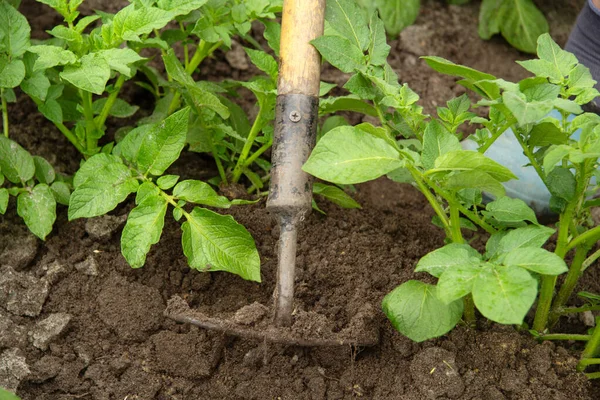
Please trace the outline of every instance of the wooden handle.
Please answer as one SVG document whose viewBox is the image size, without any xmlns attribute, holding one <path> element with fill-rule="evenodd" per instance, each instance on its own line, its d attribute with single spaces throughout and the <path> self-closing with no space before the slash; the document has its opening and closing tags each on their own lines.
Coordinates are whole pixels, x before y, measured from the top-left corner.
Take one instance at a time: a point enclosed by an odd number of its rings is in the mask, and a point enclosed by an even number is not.
<svg viewBox="0 0 600 400">
<path fill-rule="evenodd" d="M 280 53 L 280 65 L 278 89 L 278 95 L 295 94 L 302 94 L 313 96 L 319 96 L 320 74 L 320 56 L 316 49 L 309 42 L 322 35 L 324 30 L 324 20 L 326 0 L 284 0 L 283 7 Z"/>
</svg>

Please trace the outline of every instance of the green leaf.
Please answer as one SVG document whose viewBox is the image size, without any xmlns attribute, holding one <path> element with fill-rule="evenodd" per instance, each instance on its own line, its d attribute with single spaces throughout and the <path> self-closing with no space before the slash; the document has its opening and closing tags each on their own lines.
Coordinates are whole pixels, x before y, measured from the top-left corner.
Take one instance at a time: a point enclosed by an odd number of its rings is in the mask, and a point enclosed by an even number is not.
<svg viewBox="0 0 600 400">
<path fill-rule="evenodd" d="M 328 61 L 329 63 L 343 72 L 350 73 L 356 70 L 360 71 L 365 70 L 365 57 L 361 50 L 353 45 L 348 39 L 338 36 L 321 36 L 311 41 L 311 44 L 317 49 L 324 59 Z"/>
<path fill-rule="evenodd" d="M 109 112 L 109 115 L 118 118 L 127 118 L 132 116 L 139 110 L 139 106 L 133 106 L 128 103 L 124 100 L 117 97 Z M 103 97 L 93 102 L 92 108 L 95 115 L 99 115 L 105 106 L 108 99 L 107 97 Z"/>
<path fill-rule="evenodd" d="M 383 21 L 379 18 L 377 13 L 373 13 L 371 16 L 369 25 L 370 33 L 370 43 L 368 48 L 368 52 L 370 57 L 370 64 L 383 66 L 386 62 L 391 48 L 387 43 L 386 33 Z"/>
<path fill-rule="evenodd" d="M 38 181 L 45 184 L 50 185 L 54 181 L 55 177 L 55 172 L 53 168 L 49 162 L 43 158 L 38 156 L 33 156 L 35 168 L 35 176 Z"/>
<path fill-rule="evenodd" d="M 486 217 L 493 218 L 500 224 L 505 227 L 512 227 L 524 225 L 524 221 L 529 221 L 535 224 L 538 223 L 534 212 L 523 200 L 510 198 L 505 196 L 487 204 L 484 214 Z"/>
<path fill-rule="evenodd" d="M 59 181 L 54 181 L 50 187 L 53 195 L 57 203 L 67 206 L 69 205 L 69 203 L 71 192 L 69 185 L 67 183 Z"/>
<path fill-rule="evenodd" d="M 435 286 L 413 280 L 411 280 L 399 286 L 385 296 L 382 302 L 383 311 L 392 324 L 398 331 L 412 340 L 418 342 L 441 336 L 453 329 L 460 320 L 463 312 L 463 301 L 456 301 L 446 305 L 437 296 L 437 290 Z"/>
<path fill-rule="evenodd" d="M 341 97 L 332 97 L 320 99 L 319 108 L 319 114 L 322 115 L 333 113 L 340 111 L 350 111 L 372 116 L 377 116 L 377 111 L 372 105 L 356 97 L 350 96 L 343 96 Z"/>
<path fill-rule="evenodd" d="M 503 264 L 509 266 L 516 266 L 544 275 L 559 275 L 568 271 L 568 267 L 563 259 L 557 255 L 542 248 L 528 247 L 513 249 L 503 258 Z"/>
<path fill-rule="evenodd" d="M 48 99 L 45 103 L 38 105 L 38 109 L 46 118 L 52 122 L 57 123 L 63 123 L 63 114 L 61 106 L 57 101 L 52 99 Z"/>
<path fill-rule="evenodd" d="M 118 11 L 112 21 L 112 26 L 113 32 L 112 39 L 113 43 L 118 44 L 123 40 L 139 40 L 137 36 L 148 34 L 154 30 L 163 28 L 169 22 L 173 19 L 173 13 L 154 7 L 147 7 L 137 8 L 132 4 Z M 109 25 L 103 25 L 103 34 L 105 29 L 108 31 Z"/>
<path fill-rule="evenodd" d="M 171 12 L 173 16 L 185 15 L 189 13 L 194 10 L 196 10 L 206 4 L 208 0 L 157 0 L 157 6 L 162 9 Z"/>
<path fill-rule="evenodd" d="M 238 275 L 244 279 L 260 282 L 260 259 L 253 238 L 243 226 L 239 224 L 230 216 L 221 215 L 208 210 L 196 207 L 191 213 L 185 214 L 186 220 L 182 226 L 183 233 L 182 240 L 183 250 L 188 259 L 190 267 L 202 271 L 226 271 Z"/>
<path fill-rule="evenodd" d="M 208 183 L 196 180 L 184 180 L 176 185 L 173 191 L 173 196 L 178 199 L 184 200 L 192 203 L 221 208 L 228 208 L 233 204 L 226 197 L 218 195 Z"/>
<path fill-rule="evenodd" d="M 33 158 L 30 154 L 17 143 L 9 139 L 2 135 L 0 135 L 0 169 L 2 173 L 10 182 L 18 184 L 19 183 L 23 184 L 32 178 L 35 173 L 35 166 Z"/>
<path fill-rule="evenodd" d="M 22 217 L 29 230 L 42 240 L 45 240 L 46 236 L 51 232 L 53 224 L 56 219 L 56 202 L 50 189 L 47 184 L 37 184 L 31 191 L 23 192 L 17 198 L 17 214 Z"/>
<path fill-rule="evenodd" d="M 270 55 L 263 51 L 256 50 L 247 48 L 243 48 L 249 57 L 252 63 L 259 69 L 264 72 L 268 75 L 275 81 L 277 80 L 278 72 L 278 65 L 276 60 Z"/>
<path fill-rule="evenodd" d="M 99 57 L 103 57 L 106 61 L 111 69 L 116 71 L 130 78 L 134 75 L 134 70 L 130 65 L 145 59 L 132 49 L 126 48 L 116 48 L 114 49 L 102 50 L 96 53 Z"/>
<path fill-rule="evenodd" d="M 89 218 L 105 214 L 113 209 L 120 203 L 126 199 L 129 194 L 137 191 L 139 185 L 137 179 L 133 177 L 130 169 L 119 161 L 107 162 L 103 164 L 91 161 L 95 158 L 106 157 L 109 155 L 103 153 L 95 155 L 88 160 L 76 175 L 74 179 L 75 189 L 70 198 L 68 214 L 69 220 L 84 217 Z M 92 171 L 87 172 L 94 164 L 99 164 L 99 167 Z M 81 174 L 82 170 L 84 175 Z"/>
<path fill-rule="evenodd" d="M 50 87 L 50 82 L 43 72 L 36 72 L 31 75 L 21 82 L 21 89 L 28 95 L 33 98 L 36 98 L 42 101 L 46 101 L 46 96 Z"/>
<path fill-rule="evenodd" d="M 504 91 L 502 95 L 503 102 L 517 120 L 520 125 L 525 125 L 531 123 L 536 123 L 548 114 L 553 108 L 553 104 L 547 101 L 536 101 L 528 102 L 525 95 L 513 92 Z"/>
<path fill-rule="evenodd" d="M 488 41 L 493 35 L 500 33 L 500 25 L 502 17 L 502 7 L 505 0 L 483 0 L 480 7 L 478 29 L 478 33 L 481 38 Z"/>
<path fill-rule="evenodd" d="M 369 44 L 369 29 L 367 25 L 367 17 L 365 11 L 358 6 L 353 0 L 330 0 L 326 2 L 326 10 L 325 17 L 330 26 L 351 42 L 352 46 L 361 51 L 366 50 Z"/>
<path fill-rule="evenodd" d="M 500 24 L 500 30 L 504 38 L 514 47 L 525 52 L 534 53 L 536 48 L 536 42 L 541 34 L 547 34 L 549 27 L 547 22 L 544 16 L 531 0 L 505 0 L 502 9 L 502 20 Z"/>
<path fill-rule="evenodd" d="M 525 269 L 514 266 L 503 266 L 491 265 L 481 271 L 473 284 L 473 299 L 476 306 L 483 316 L 493 321 L 504 324 L 520 324 L 533 304 L 537 295 L 537 281 Z"/>
<path fill-rule="evenodd" d="M 491 257 L 497 254 L 507 253 L 515 249 L 519 248 L 540 247 L 554 234 L 555 230 L 548 227 L 537 225 L 529 225 L 529 226 L 517 228 L 510 231 L 499 240 L 496 250 L 493 254 L 487 254 Z"/>
<path fill-rule="evenodd" d="M 404 165 L 395 148 L 388 144 L 386 140 L 373 136 L 360 129 L 349 126 L 340 126 L 332 130 L 319 141 L 305 165 L 303 166 L 303 170 L 314 176 L 327 181 L 342 184 L 351 184 L 364 182 L 375 179 Z"/>
<path fill-rule="evenodd" d="M 529 146 L 538 147 L 545 147 L 553 144 L 556 145 L 565 144 L 568 140 L 568 135 L 564 132 L 552 122 L 543 122 L 534 126 L 530 133 L 529 138 L 527 142 Z"/>
<path fill-rule="evenodd" d="M 417 264 L 414 272 L 426 272 L 431 275 L 439 278 L 446 269 L 459 265 L 478 264 L 481 257 L 477 251 L 467 244 L 451 243 L 435 250 L 422 257 Z"/>
<path fill-rule="evenodd" d="M 334 203 L 343 208 L 351 209 L 356 208 L 361 208 L 360 204 L 359 204 L 351 197 L 341 189 L 335 186 L 328 185 L 316 182 L 313 185 L 313 194 L 319 195 Z"/>
<path fill-rule="evenodd" d="M 18 60 L 14 59 L 10 63 L 6 64 L 2 70 L 0 70 L 0 88 L 14 88 L 20 85 L 24 78 L 26 73 L 25 66 L 22 60 Z"/>
<path fill-rule="evenodd" d="M 13 393 L 5 389 L 0 387 L 0 399 L 3 400 L 21 400 L 20 397 L 19 397 Z"/>
<path fill-rule="evenodd" d="M 458 150 L 456 151 L 451 151 L 437 158 L 435 162 L 435 169 L 430 171 L 457 171 L 478 170 L 485 173 L 502 182 L 512 179 L 518 178 L 508 169 L 480 153 L 475 151 Z"/>
<path fill-rule="evenodd" d="M 559 145 L 550 148 L 544 155 L 543 164 L 544 171 L 548 176 L 554 168 L 571 152 L 572 148 L 567 145 Z"/>
<path fill-rule="evenodd" d="M 0 1 L 0 48 L 12 58 L 20 57 L 27 49 L 30 45 L 29 39 L 31 29 L 25 17 L 6 1 Z"/>
<path fill-rule="evenodd" d="M 276 56 L 279 56 L 280 45 L 281 27 L 276 21 L 266 20 L 260 22 L 264 23 L 265 29 L 263 35 L 267 41 L 270 47 L 274 52 Z"/>
<path fill-rule="evenodd" d="M 443 186 L 449 189 L 455 190 L 455 191 L 467 189 L 478 189 L 481 191 L 487 192 L 497 198 L 503 197 L 505 194 L 504 186 L 496 179 L 486 172 L 474 169 L 474 170 L 461 171 L 450 176 L 443 182 Z"/>
<path fill-rule="evenodd" d="M 165 171 L 173 162 L 177 160 L 185 144 L 187 133 L 189 117 L 189 106 L 168 117 L 162 122 L 155 125 L 143 136 L 137 156 L 136 161 L 139 169 L 143 174 L 162 175 Z"/>
<path fill-rule="evenodd" d="M 124 257 L 132 268 L 140 268 L 145 264 L 146 256 L 152 245 L 157 243 L 160 239 L 164 224 L 164 219 L 168 204 L 164 198 L 160 196 L 159 190 L 152 183 L 144 183 L 144 185 L 150 185 L 154 187 L 154 193 L 148 195 L 129 213 L 126 224 L 122 232 L 121 241 L 121 251 Z"/>
<path fill-rule="evenodd" d="M 435 120 L 432 120 L 426 127 L 423 137 L 423 146 L 422 159 L 423 165 L 426 169 L 430 169 L 434 167 L 435 161 L 438 157 L 452 151 L 462 150 L 460 144 L 457 138 L 453 135 L 441 124 Z"/>
<path fill-rule="evenodd" d="M 560 76 L 563 77 L 567 76 L 578 62 L 577 58 L 572 54 L 562 49 L 556 44 L 548 33 L 543 33 L 537 39 L 537 52 L 539 59 L 545 60 L 552 64 L 555 69 Z"/>
<path fill-rule="evenodd" d="M 28 48 L 27 51 L 37 54 L 38 56 L 34 64 L 33 70 L 36 71 L 51 68 L 55 66 L 73 64 L 77 62 L 77 58 L 75 54 L 69 50 L 66 50 L 61 47 L 50 45 L 36 45 Z"/>
<path fill-rule="evenodd" d="M 574 200 L 576 193 L 576 188 L 577 184 L 576 179 L 572 172 L 568 168 L 556 167 L 547 175 L 546 181 L 548 189 L 553 196 L 569 201 Z"/>
<path fill-rule="evenodd" d="M 420 0 L 375 0 L 379 10 L 380 15 L 385 25 L 386 30 L 390 35 L 395 36 L 399 34 L 405 27 L 412 25 L 415 21 L 418 15 L 420 7 Z"/>
<path fill-rule="evenodd" d="M 67 65 L 60 74 L 60 77 L 78 88 L 98 95 L 102 95 L 105 89 L 106 84 L 110 76 L 110 67 L 105 58 L 94 53 L 81 57 L 79 65 Z"/>
<path fill-rule="evenodd" d="M 470 263 L 468 264 L 463 264 L 455 265 L 446 269 L 440 276 L 437 285 L 437 294 L 439 299 L 445 303 L 448 304 L 460 299 L 472 292 L 474 283 L 479 274 L 482 270 L 481 266 L 475 263 Z"/>
<path fill-rule="evenodd" d="M 159 177 L 156 182 L 157 186 L 161 189 L 163 190 L 167 190 L 171 188 L 176 184 L 179 179 L 179 175 L 165 175 L 160 177 Z"/>
<path fill-rule="evenodd" d="M 0 188 L 0 215 L 2 215 L 6 212 L 8 205 L 9 197 L 9 193 L 7 189 L 5 188 Z"/>
<path fill-rule="evenodd" d="M 465 66 L 459 65 L 440 57 L 434 56 L 428 56 L 426 57 L 421 57 L 431 68 L 443 74 L 460 77 L 473 81 L 490 80 L 496 80 L 495 76 L 485 73 L 476 70 Z"/>
</svg>

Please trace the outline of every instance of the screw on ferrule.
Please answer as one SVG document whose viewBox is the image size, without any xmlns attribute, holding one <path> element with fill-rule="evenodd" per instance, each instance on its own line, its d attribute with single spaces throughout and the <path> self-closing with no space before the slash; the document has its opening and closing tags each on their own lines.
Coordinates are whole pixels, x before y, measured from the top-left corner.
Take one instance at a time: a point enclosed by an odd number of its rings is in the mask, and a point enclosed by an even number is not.
<svg viewBox="0 0 600 400">
<path fill-rule="evenodd" d="M 293 122 L 299 122 L 301 119 L 301 114 L 297 111 L 292 111 L 289 115 L 289 119 Z"/>
</svg>

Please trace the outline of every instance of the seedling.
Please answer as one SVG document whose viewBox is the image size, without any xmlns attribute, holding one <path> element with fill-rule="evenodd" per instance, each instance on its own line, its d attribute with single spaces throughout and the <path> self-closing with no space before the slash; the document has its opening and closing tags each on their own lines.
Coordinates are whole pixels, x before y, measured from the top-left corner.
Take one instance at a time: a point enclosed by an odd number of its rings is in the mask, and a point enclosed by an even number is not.
<svg viewBox="0 0 600 400">
<path fill-rule="evenodd" d="M 131 131 L 115 148 L 113 154 L 100 153 L 91 157 L 75 175 L 73 183 L 75 188 L 69 204 L 69 221 L 83 217 L 89 218 L 102 215 L 112 210 L 132 193 L 136 193 L 136 207 L 130 212 L 121 237 L 121 251 L 128 263 L 134 268 L 143 267 L 150 247 L 159 241 L 164 224 L 164 220 L 169 204 L 173 207 L 174 220 L 186 219 L 182 226 L 182 246 L 190 267 L 202 271 L 228 271 L 249 280 L 260 281 L 260 260 L 252 237 L 243 226 L 234 221 L 231 216 L 224 216 L 204 208 L 195 206 L 190 212 L 186 207 L 187 203 L 227 209 L 233 205 L 248 203 L 240 200 L 231 201 L 215 192 L 207 183 L 196 180 L 186 180 L 179 182 L 178 176 L 164 174 L 168 167 L 177 160 L 185 145 L 190 109 L 184 108 L 157 124 L 144 125 Z"/>
<path fill-rule="evenodd" d="M 557 320 L 577 281 L 583 265 L 589 265 L 600 256 L 597 252 L 588 257 L 589 250 L 600 237 L 600 228 L 589 226 L 589 207 L 596 203 L 585 199 L 598 188 L 591 180 L 596 173 L 600 139 L 600 117 L 582 111 L 581 106 L 598 96 L 591 74 L 573 55 L 560 49 L 547 34 L 538 38 L 538 59 L 519 63 L 537 76 L 514 83 L 435 57 L 425 57 L 426 62 L 437 71 L 462 78 L 459 83 L 484 97 L 476 106 L 490 106 L 488 118 L 481 118 L 470 112 L 471 104 L 465 95 L 448 102 L 447 107 L 437 108 L 437 119 L 424 114 L 417 102 L 420 97 L 405 84 L 400 85 L 395 74 L 385 60 L 389 51 L 382 22 L 374 12 L 368 20 L 351 1 L 331 3 L 328 9 L 329 33 L 313 41 L 323 58 L 351 76 L 344 87 L 353 95 L 330 99 L 326 103 L 330 108 L 357 111 L 380 118 L 381 127 L 365 123 L 353 127 L 341 125 L 332 129 L 320 140 L 303 169 L 324 180 L 340 184 L 360 183 L 386 175 L 395 181 L 411 183 L 421 191 L 436 212 L 435 222 L 444 229 L 449 244 L 424 256 L 417 265 L 416 271 L 427 272 L 438 279 L 437 286 L 411 280 L 398 287 L 383 300 L 384 311 L 395 327 L 406 336 L 419 341 L 442 335 L 454 327 L 463 318 L 468 325 L 475 321 L 475 307 L 487 318 L 500 323 L 520 325 L 537 297 L 539 278 L 542 282 L 533 330 L 544 334 Z M 551 208 L 561 215 L 555 252 L 540 248 L 556 230 L 538 224 L 535 214 L 523 201 L 506 197 L 502 183 L 515 178 L 512 172 L 483 154 L 508 128 L 512 128 L 525 154 L 552 194 Z M 490 233 L 483 256 L 466 243 L 461 230 L 476 227 Z M 479 144 L 478 151 L 463 150 L 459 141 L 463 135 L 459 128 L 466 122 L 483 124 L 472 138 Z M 556 276 L 568 270 L 567 277 L 557 296 L 553 299 Z M 570 249 L 577 251 L 569 268 L 564 260 Z M 497 199 L 484 206 L 482 192 Z M 546 116 L 554 108 L 561 114 L 559 120 Z M 570 138 L 579 129 L 583 130 L 578 141 Z M 341 9 L 350 19 L 338 18 Z M 568 117 L 570 113 L 577 115 L 571 122 Z"/>
</svg>

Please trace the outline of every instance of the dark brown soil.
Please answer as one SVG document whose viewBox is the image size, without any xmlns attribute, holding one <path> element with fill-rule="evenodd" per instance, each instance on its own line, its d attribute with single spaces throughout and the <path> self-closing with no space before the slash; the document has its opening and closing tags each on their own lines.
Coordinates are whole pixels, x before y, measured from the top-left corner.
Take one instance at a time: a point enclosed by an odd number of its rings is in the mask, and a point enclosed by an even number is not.
<svg viewBox="0 0 600 400">
<path fill-rule="evenodd" d="M 359 311 L 371 305 L 373 322 L 380 331 L 380 343 L 377 347 L 356 349 L 349 347 L 306 349 L 238 339 L 176 323 L 162 316 L 168 300 L 176 294 L 193 306 L 213 316 L 226 316 L 254 303 L 270 306 L 275 277 L 278 228 L 262 203 L 229 211 L 254 235 L 262 260 L 262 284 L 250 283 L 225 273 L 202 273 L 188 269 L 181 248 L 180 226 L 168 218 L 160 243 L 153 248 L 143 269 L 132 270 L 120 254 L 120 219 L 66 222 L 66 210 L 61 207 L 54 231 L 45 243 L 39 245 L 23 228 L 12 203 L 6 216 L 0 216 L 0 268 L 13 267 L 11 282 L 27 286 L 30 294 L 27 312 L 35 314 L 35 302 L 50 287 L 40 315 L 32 317 L 0 309 L 0 353 L 17 348 L 31 371 L 18 385 L 18 394 L 25 400 L 91 399 L 95 400 L 296 399 L 339 399 L 354 398 L 420 400 L 424 399 L 499 400 L 599 399 L 600 389 L 575 371 L 579 347 L 573 344 L 536 343 L 528 333 L 482 322 L 477 331 L 459 327 L 443 338 L 416 345 L 393 330 L 379 310 L 383 296 L 406 279 L 428 279 L 412 271 L 418 258 L 443 244 L 443 233 L 430 223 L 433 213 L 416 189 L 382 179 L 358 186 L 355 197 L 364 207 L 360 210 L 342 210 L 328 203 L 319 204 L 328 215 L 310 214 L 301 230 L 297 267 L 296 315 L 313 315 L 308 320 L 297 319 L 308 329 L 342 331 Z M 392 62 L 400 76 L 422 95 L 422 103 L 429 111 L 463 90 L 450 78 L 441 77 L 422 66 L 419 55 L 439 55 L 512 80 L 525 75 L 513 61 L 527 57 L 508 47 L 500 38 L 484 44 L 476 36 L 477 3 L 462 8 L 426 2 L 416 25 L 405 30 L 400 39 L 392 42 Z M 20 95 L 18 105 L 10 105 L 11 135 L 31 152 L 45 156 L 63 173 L 74 173 L 79 157 L 66 140 L 38 114 L 32 104 Z M 564 42 L 581 1 L 554 1 L 543 5 L 557 39 Z M 58 312 L 72 316 L 65 329 L 41 351 L 26 336 L 39 322 Z M 171 170 L 184 177 L 207 178 L 214 172 L 210 161 L 188 152 Z M 39 5 L 24 1 L 38 37 L 58 20 Z M 249 76 L 254 70 L 233 70 L 221 52 L 203 71 L 222 76 Z M 342 83 L 344 77 L 330 69 L 324 69 L 323 80 Z M 595 276 L 582 283 L 586 289 L 597 289 Z M 115 216 L 124 215 L 132 206 L 131 202 L 114 211 Z M 128 93 L 135 99 L 134 87 Z M 575 330 L 585 329 L 576 323 Z"/>
</svg>

